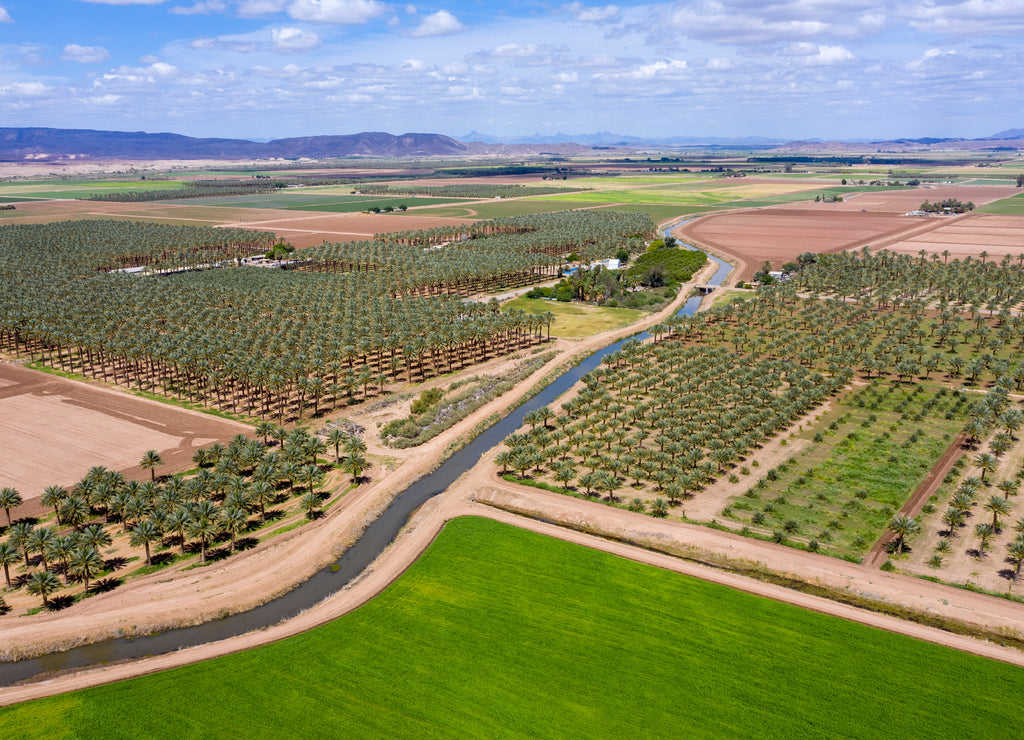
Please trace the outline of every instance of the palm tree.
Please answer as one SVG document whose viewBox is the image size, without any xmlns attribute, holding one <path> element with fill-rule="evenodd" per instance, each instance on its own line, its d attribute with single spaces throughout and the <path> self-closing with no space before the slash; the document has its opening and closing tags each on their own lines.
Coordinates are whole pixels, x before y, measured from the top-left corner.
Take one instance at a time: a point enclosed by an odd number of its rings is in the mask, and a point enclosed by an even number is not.
<svg viewBox="0 0 1024 740">
<path fill-rule="evenodd" d="M 180 506 L 173 511 L 167 516 L 164 526 L 165 531 L 180 537 L 181 543 L 181 554 L 185 553 L 186 536 L 189 527 L 190 515 L 189 510 L 184 506 Z"/>
<path fill-rule="evenodd" d="M 9 571 L 10 566 L 15 565 L 20 561 L 21 557 L 18 547 L 9 541 L 0 542 L 0 565 L 3 565 L 7 589 L 12 587 Z"/>
<path fill-rule="evenodd" d="M 110 535 L 101 524 L 95 524 L 83 528 L 79 540 L 82 544 L 93 547 L 99 551 L 113 543 Z"/>
<path fill-rule="evenodd" d="M 980 555 L 984 555 L 988 545 L 988 540 L 995 533 L 991 525 L 984 523 L 975 525 L 974 532 L 979 539 L 979 551 Z"/>
<path fill-rule="evenodd" d="M 273 500 L 276 494 L 272 486 L 267 481 L 255 481 L 249 486 L 250 497 L 253 502 L 258 505 L 262 520 L 266 520 L 265 506 L 267 502 Z"/>
<path fill-rule="evenodd" d="M 0 506 L 5 510 L 8 526 L 9 528 L 12 523 L 10 510 L 21 505 L 23 501 L 22 497 L 18 491 L 11 487 L 0 488 Z"/>
<path fill-rule="evenodd" d="M 1014 576 L 1014 580 L 1018 579 L 1021 567 L 1024 562 L 1024 539 L 1018 537 L 1008 545 L 1008 559 L 1015 565 Z"/>
<path fill-rule="evenodd" d="M 102 556 L 95 546 L 86 544 L 75 550 L 69 559 L 69 569 L 71 573 L 83 579 L 84 583 L 83 593 L 87 593 L 89 588 L 89 581 L 94 574 L 103 570 L 105 565 Z"/>
<path fill-rule="evenodd" d="M 29 533 L 26 544 L 26 547 L 32 551 L 39 552 L 41 556 L 43 569 L 48 569 L 47 556 L 53 543 L 57 538 L 55 530 L 49 527 L 35 528 Z"/>
<path fill-rule="evenodd" d="M 144 455 L 139 464 L 144 469 L 150 470 L 151 474 L 151 481 L 155 481 L 155 467 L 164 465 L 162 458 L 156 450 L 148 450 Z"/>
<path fill-rule="evenodd" d="M 67 490 L 61 486 L 55 485 L 51 485 L 45 489 L 40 499 L 41 506 L 53 507 L 58 526 L 62 524 L 59 512 L 59 506 L 68 496 Z"/>
<path fill-rule="evenodd" d="M 955 537 L 957 529 L 963 524 L 965 516 L 965 512 L 951 506 L 942 516 L 942 521 L 948 528 L 950 537 Z"/>
<path fill-rule="evenodd" d="M 205 564 L 205 555 L 208 542 L 214 539 L 221 530 L 221 523 L 219 517 L 203 516 L 199 516 L 190 520 L 188 530 L 189 536 L 200 541 L 201 549 L 201 564 Z"/>
<path fill-rule="evenodd" d="M 659 497 L 655 499 L 651 506 L 651 515 L 660 518 L 664 518 L 668 516 L 668 506 L 664 499 Z"/>
<path fill-rule="evenodd" d="M 1012 507 L 1009 501 L 1005 497 L 994 495 L 981 507 L 992 514 L 992 522 L 991 526 L 994 531 L 998 531 L 998 518 L 1001 516 L 1007 516 L 1012 512 Z"/>
<path fill-rule="evenodd" d="M 158 541 L 162 538 L 162 533 L 160 529 L 152 519 L 144 519 L 131 528 L 129 535 L 129 542 L 132 547 L 144 546 L 147 566 L 151 565 L 150 543 Z"/>
<path fill-rule="evenodd" d="M 350 437 L 344 431 L 339 428 L 332 428 L 327 435 L 327 443 L 334 446 L 336 457 L 336 465 L 339 465 L 341 461 L 340 452 L 340 447 L 344 442 L 346 437 Z"/>
<path fill-rule="evenodd" d="M 982 452 L 975 457 L 973 462 L 981 471 L 981 480 L 984 484 L 986 474 L 996 471 L 998 460 L 994 455 L 986 452 Z"/>
<path fill-rule="evenodd" d="M 30 549 L 29 542 L 29 537 L 35 526 L 29 522 L 21 521 L 9 527 L 8 534 L 8 540 L 15 548 L 23 551 L 24 560 L 26 568 L 30 567 L 29 556 Z"/>
<path fill-rule="evenodd" d="M 301 504 L 306 513 L 306 516 L 311 519 L 314 518 L 315 514 L 319 507 L 321 499 L 319 495 L 311 491 L 302 496 L 301 500 Z"/>
<path fill-rule="evenodd" d="M 910 517 L 901 514 L 892 518 L 887 527 L 889 531 L 896 535 L 896 554 L 901 555 L 903 551 L 904 543 L 906 539 L 920 531 L 920 526 L 917 521 Z"/>
<path fill-rule="evenodd" d="M 243 507 L 225 506 L 221 513 L 221 523 L 223 530 L 229 532 L 231 539 L 231 544 L 230 548 L 232 553 L 236 550 L 236 538 L 238 533 L 244 531 L 248 524 L 248 514 Z"/>
<path fill-rule="evenodd" d="M 44 607 L 48 606 L 48 597 L 57 591 L 61 588 L 61 583 L 59 578 L 48 570 L 34 571 L 28 579 L 27 586 L 27 591 L 33 595 L 38 595 L 42 597 Z"/>
<path fill-rule="evenodd" d="M 362 473 L 368 465 L 366 458 L 360 452 L 354 452 L 346 455 L 344 462 L 344 466 L 347 472 L 351 474 L 353 483 L 358 485 Z"/>
</svg>

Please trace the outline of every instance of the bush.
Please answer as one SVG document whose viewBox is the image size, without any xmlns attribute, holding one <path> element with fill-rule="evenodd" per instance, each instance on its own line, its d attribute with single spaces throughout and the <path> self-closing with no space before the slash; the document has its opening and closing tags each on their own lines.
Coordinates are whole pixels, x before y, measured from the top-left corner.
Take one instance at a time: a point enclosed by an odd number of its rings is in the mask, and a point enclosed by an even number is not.
<svg viewBox="0 0 1024 740">
<path fill-rule="evenodd" d="M 416 401 L 411 405 L 410 412 L 414 415 L 422 414 L 435 404 L 440 401 L 443 396 L 443 392 L 438 388 L 425 389 Z"/>
</svg>

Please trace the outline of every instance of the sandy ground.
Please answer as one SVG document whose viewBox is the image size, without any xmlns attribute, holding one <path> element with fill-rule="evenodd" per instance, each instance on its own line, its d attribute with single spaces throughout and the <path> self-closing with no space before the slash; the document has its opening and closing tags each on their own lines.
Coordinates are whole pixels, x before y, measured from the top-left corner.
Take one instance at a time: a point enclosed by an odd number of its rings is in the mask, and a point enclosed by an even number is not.
<svg viewBox="0 0 1024 740">
<path fill-rule="evenodd" d="M 20 492 L 26 503 L 12 511 L 12 517 L 36 515 L 42 510 L 37 501 L 48 485 L 70 485 L 81 479 L 91 466 L 100 465 L 123 472 L 129 479 L 148 479 L 150 474 L 137 464 L 147 450 L 156 449 L 166 463 L 156 473 L 164 474 L 190 468 L 195 450 L 218 441 L 225 442 L 238 433 L 252 433 L 252 428 L 247 425 L 133 396 L 98 385 L 68 380 L 0 361 L 0 449 L 4 449 L 4 461 L 0 474 L 0 486 L 12 486 Z M 55 439 L 61 440 L 59 449 L 52 447 Z"/>
</svg>

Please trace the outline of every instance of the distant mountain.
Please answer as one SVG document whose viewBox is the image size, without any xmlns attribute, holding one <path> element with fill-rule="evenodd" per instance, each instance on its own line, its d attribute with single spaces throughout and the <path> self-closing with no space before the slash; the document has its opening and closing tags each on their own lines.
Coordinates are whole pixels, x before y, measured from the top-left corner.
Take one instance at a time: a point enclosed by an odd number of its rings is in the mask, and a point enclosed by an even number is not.
<svg viewBox="0 0 1024 740">
<path fill-rule="evenodd" d="M 71 159 L 215 159 L 324 158 L 350 156 L 419 156 L 464 154 L 468 151 L 466 146 L 453 138 L 438 134 L 408 133 L 397 136 L 381 132 L 289 138 L 260 142 L 239 139 L 197 138 L 168 133 L 154 133 L 42 128 L 0 128 L 0 161 L 51 161 Z"/>
<path fill-rule="evenodd" d="M 758 137 L 708 137 L 680 136 L 656 138 L 643 137 L 607 132 L 598 132 L 590 134 L 534 134 L 529 136 L 507 137 L 496 137 L 473 131 L 466 135 L 457 137 L 460 141 L 468 143 L 477 142 L 488 144 L 520 145 L 573 144 L 584 146 L 616 147 L 627 148 L 706 146 L 766 146 L 786 143 L 785 139 Z"/>
<path fill-rule="evenodd" d="M 1007 140 L 1020 139 L 1024 138 L 1024 129 L 1020 128 L 1013 129 L 1009 129 L 985 138 L 993 140 Z"/>
</svg>

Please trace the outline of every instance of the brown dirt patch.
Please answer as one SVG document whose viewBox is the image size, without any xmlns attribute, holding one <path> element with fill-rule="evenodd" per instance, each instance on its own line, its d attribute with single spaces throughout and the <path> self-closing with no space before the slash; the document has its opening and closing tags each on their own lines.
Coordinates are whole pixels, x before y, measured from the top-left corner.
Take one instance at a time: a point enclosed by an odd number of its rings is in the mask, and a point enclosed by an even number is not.
<svg viewBox="0 0 1024 740">
<path fill-rule="evenodd" d="M 35 515 L 42 511 L 37 500 L 48 485 L 69 485 L 78 481 L 92 465 L 101 465 L 123 472 L 128 478 L 148 479 L 149 474 L 136 464 L 147 450 L 156 448 L 165 462 L 156 472 L 164 474 L 191 468 L 195 449 L 251 431 L 250 426 L 197 412 L 181 409 L 85 383 L 75 382 L 0 361 L 0 414 L 5 422 L 0 427 L 0 445 L 5 451 L 5 461 L 0 477 L 0 485 L 16 487 L 26 503 L 12 512 L 13 516 Z"/>
</svg>

